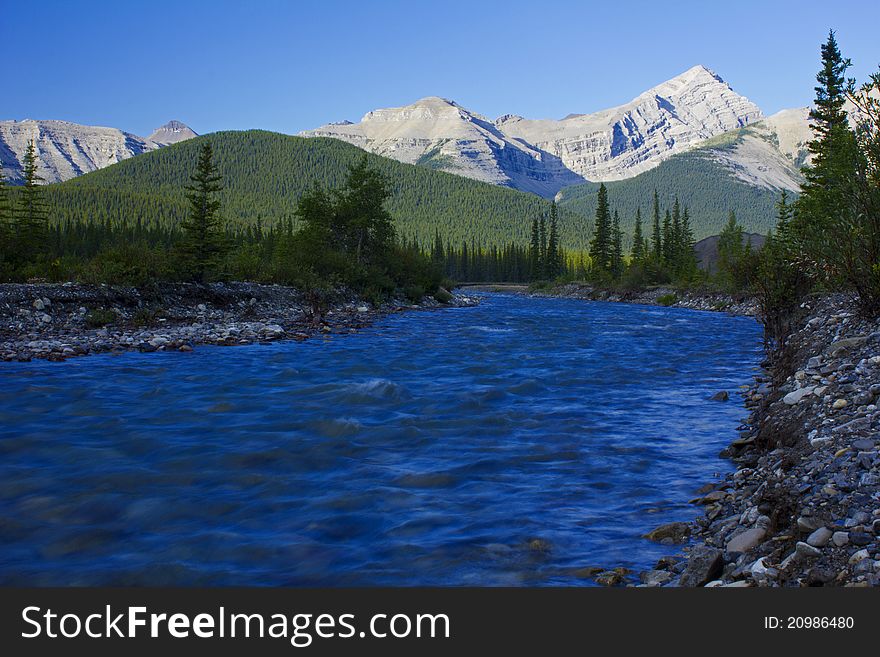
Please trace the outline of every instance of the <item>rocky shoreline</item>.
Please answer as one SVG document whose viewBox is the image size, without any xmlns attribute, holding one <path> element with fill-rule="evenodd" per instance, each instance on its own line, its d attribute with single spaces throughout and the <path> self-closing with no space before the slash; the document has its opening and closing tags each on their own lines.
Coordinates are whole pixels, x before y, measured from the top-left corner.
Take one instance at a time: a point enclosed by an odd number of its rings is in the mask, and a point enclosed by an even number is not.
<svg viewBox="0 0 880 657">
<path fill-rule="evenodd" d="M 153 289 L 67 283 L 62 284 L 0 284 L 0 361 L 29 361 L 35 358 L 56 361 L 92 354 L 134 351 L 190 351 L 197 345 L 208 344 L 228 346 L 270 342 L 284 339 L 303 340 L 318 334 L 348 334 L 370 325 L 379 317 L 394 312 L 475 305 L 479 299 L 456 293 L 445 304 L 428 296 L 416 305 L 396 299 L 377 307 L 349 294 L 316 318 L 302 293 L 290 287 L 252 283 L 164 284 Z"/>
<path fill-rule="evenodd" d="M 538 296 L 551 296 L 598 301 L 614 302 L 684 308 L 696 310 L 723 312 L 739 316 L 757 316 L 759 306 L 753 297 L 732 295 L 711 291 L 698 291 L 694 290 L 682 291 L 663 286 L 635 291 L 622 292 L 594 286 L 584 283 L 572 282 L 547 290 L 530 291 L 529 293 Z"/>
<path fill-rule="evenodd" d="M 722 454 L 736 462 L 736 470 L 717 483 L 704 486 L 694 503 L 703 506 L 704 514 L 693 523 L 677 522 L 656 528 L 645 537 L 671 546 L 685 544 L 684 553 L 665 557 L 653 569 L 640 573 L 638 585 L 732 587 L 771 586 L 880 586 L 880 410 L 880 321 L 859 318 L 853 300 L 840 295 L 811 300 L 806 306 L 802 328 L 790 335 L 784 358 L 743 393 L 751 413 L 738 438 Z M 625 583 L 623 573 L 611 583 Z"/>
</svg>

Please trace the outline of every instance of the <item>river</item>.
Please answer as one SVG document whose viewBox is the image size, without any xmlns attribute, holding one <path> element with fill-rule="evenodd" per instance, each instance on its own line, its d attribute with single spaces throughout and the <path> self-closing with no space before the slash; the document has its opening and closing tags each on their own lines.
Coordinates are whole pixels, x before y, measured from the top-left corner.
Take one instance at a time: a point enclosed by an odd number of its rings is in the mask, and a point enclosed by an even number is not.
<svg viewBox="0 0 880 657">
<path fill-rule="evenodd" d="M 676 548 L 647 542 L 642 535 L 661 523 L 694 518 L 701 510 L 688 503 L 699 487 L 732 468 L 717 453 L 737 436 L 737 426 L 746 413 L 735 390 L 749 381 L 761 357 L 760 330 L 755 320 L 690 310 L 487 293 L 479 307 L 395 314 L 356 334 L 233 348 L 200 347 L 191 353 L 100 355 L 64 362 L 0 363 L 0 583 L 30 585 L 479 585 L 590 585 L 576 571 L 587 566 L 645 568 Z M 720 389 L 732 393 L 728 403 L 708 399 Z"/>
</svg>

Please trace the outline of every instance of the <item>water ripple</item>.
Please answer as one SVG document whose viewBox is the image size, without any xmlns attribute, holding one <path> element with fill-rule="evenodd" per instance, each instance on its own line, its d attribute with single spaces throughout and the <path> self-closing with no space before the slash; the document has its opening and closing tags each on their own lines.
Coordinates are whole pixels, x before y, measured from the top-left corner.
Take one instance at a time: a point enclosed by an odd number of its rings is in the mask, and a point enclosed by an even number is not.
<svg viewBox="0 0 880 657">
<path fill-rule="evenodd" d="M 164 353 L 93 356 L 64 363 L 3 364 L 0 374 L 0 583 L 39 585 L 105 584 L 122 585 L 583 585 L 572 571 L 589 565 L 646 567 L 669 549 L 639 538 L 657 524 L 694 517 L 693 491 L 729 467 L 715 456 L 733 437 L 743 410 L 736 402 L 711 402 L 711 393 L 745 384 L 760 357 L 758 326 L 752 320 L 692 311 L 489 294 L 480 308 L 394 315 L 363 332 L 340 339 L 226 349 L 203 347 L 190 354 Z"/>
</svg>

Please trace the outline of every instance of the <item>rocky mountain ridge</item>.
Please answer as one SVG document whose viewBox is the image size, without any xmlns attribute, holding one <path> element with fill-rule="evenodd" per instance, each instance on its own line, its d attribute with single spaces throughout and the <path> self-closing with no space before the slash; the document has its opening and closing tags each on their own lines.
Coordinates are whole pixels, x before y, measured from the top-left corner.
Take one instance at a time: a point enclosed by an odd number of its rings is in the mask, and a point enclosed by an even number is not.
<svg viewBox="0 0 880 657">
<path fill-rule="evenodd" d="M 21 121 L 12 120 L 0 121 L 0 162 L 5 176 L 13 185 L 22 182 L 22 161 L 29 142 L 35 142 L 38 159 L 38 174 L 45 183 L 60 182 L 119 162 L 125 159 L 195 136 L 195 132 L 179 121 L 172 121 L 158 129 L 147 139 L 115 128 L 95 126 L 86 126 L 66 121 L 25 119 Z"/>
<path fill-rule="evenodd" d="M 408 106 L 375 110 L 367 113 L 359 123 L 336 122 L 300 134 L 304 136 L 335 137 L 381 155 L 551 197 L 564 187 L 588 181 L 624 180 L 651 169 L 669 157 L 732 130 L 743 128 L 765 119 L 758 106 L 735 92 L 724 80 L 704 66 L 697 66 L 643 93 L 624 105 L 591 114 L 571 114 L 560 120 L 531 120 L 510 113 L 492 121 L 453 102 L 439 97 L 426 97 Z M 771 163 L 770 169 L 791 168 L 787 161 Z M 781 177 L 775 173 L 768 180 Z"/>
</svg>

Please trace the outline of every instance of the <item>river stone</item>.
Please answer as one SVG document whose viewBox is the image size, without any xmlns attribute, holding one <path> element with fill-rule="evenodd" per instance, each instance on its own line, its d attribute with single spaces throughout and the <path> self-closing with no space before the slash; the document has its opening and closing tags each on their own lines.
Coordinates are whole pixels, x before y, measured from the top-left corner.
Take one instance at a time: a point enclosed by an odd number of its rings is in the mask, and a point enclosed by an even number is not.
<svg viewBox="0 0 880 657">
<path fill-rule="evenodd" d="M 690 524 L 683 522 L 673 522 L 659 526 L 643 537 L 655 542 L 661 542 L 668 539 L 675 543 L 682 543 L 690 534 Z"/>
<path fill-rule="evenodd" d="M 783 402 L 788 405 L 797 405 L 803 398 L 812 394 L 814 390 L 814 387 L 804 387 L 789 393 L 783 398 Z"/>
<path fill-rule="evenodd" d="M 874 449 L 875 445 L 873 440 L 867 439 L 859 439 L 854 441 L 851 445 L 852 448 L 857 451 L 870 451 Z"/>
<path fill-rule="evenodd" d="M 823 525 L 819 518 L 800 516 L 797 521 L 797 525 L 800 531 L 806 533 L 811 533 Z"/>
<path fill-rule="evenodd" d="M 809 558 L 815 558 L 821 556 L 821 550 L 808 544 L 804 542 L 798 542 L 796 545 L 796 552 L 799 556 Z"/>
<path fill-rule="evenodd" d="M 838 399 L 833 403 L 832 408 L 836 410 L 839 410 L 846 407 L 848 405 L 848 401 L 845 399 L 840 398 L 842 399 Z"/>
<path fill-rule="evenodd" d="M 648 587 L 661 586 L 672 580 L 672 573 L 662 570 L 650 570 L 640 574 L 640 579 Z"/>
<path fill-rule="evenodd" d="M 701 546 L 696 548 L 690 553 L 687 564 L 679 582 L 682 587 L 699 587 L 715 579 L 721 574 L 723 566 L 723 556 L 721 550 L 705 546 Z"/>
<path fill-rule="evenodd" d="M 820 548 L 824 547 L 831 539 L 833 534 L 831 530 L 826 527 L 820 527 L 809 535 L 806 542 L 813 547 Z"/>
<path fill-rule="evenodd" d="M 730 553 L 742 553 L 747 552 L 761 543 L 764 539 L 766 535 L 766 530 L 755 527 L 736 535 L 727 542 L 727 551 Z"/>
<path fill-rule="evenodd" d="M 716 393 L 710 397 L 710 400 L 717 401 L 729 401 L 729 395 L 727 391 L 722 390 Z"/>
<path fill-rule="evenodd" d="M 867 336 L 857 336 L 859 337 L 848 338 L 837 341 L 831 344 L 829 349 L 832 356 L 836 356 L 841 354 L 850 349 L 863 346 L 867 341 Z"/>
</svg>

